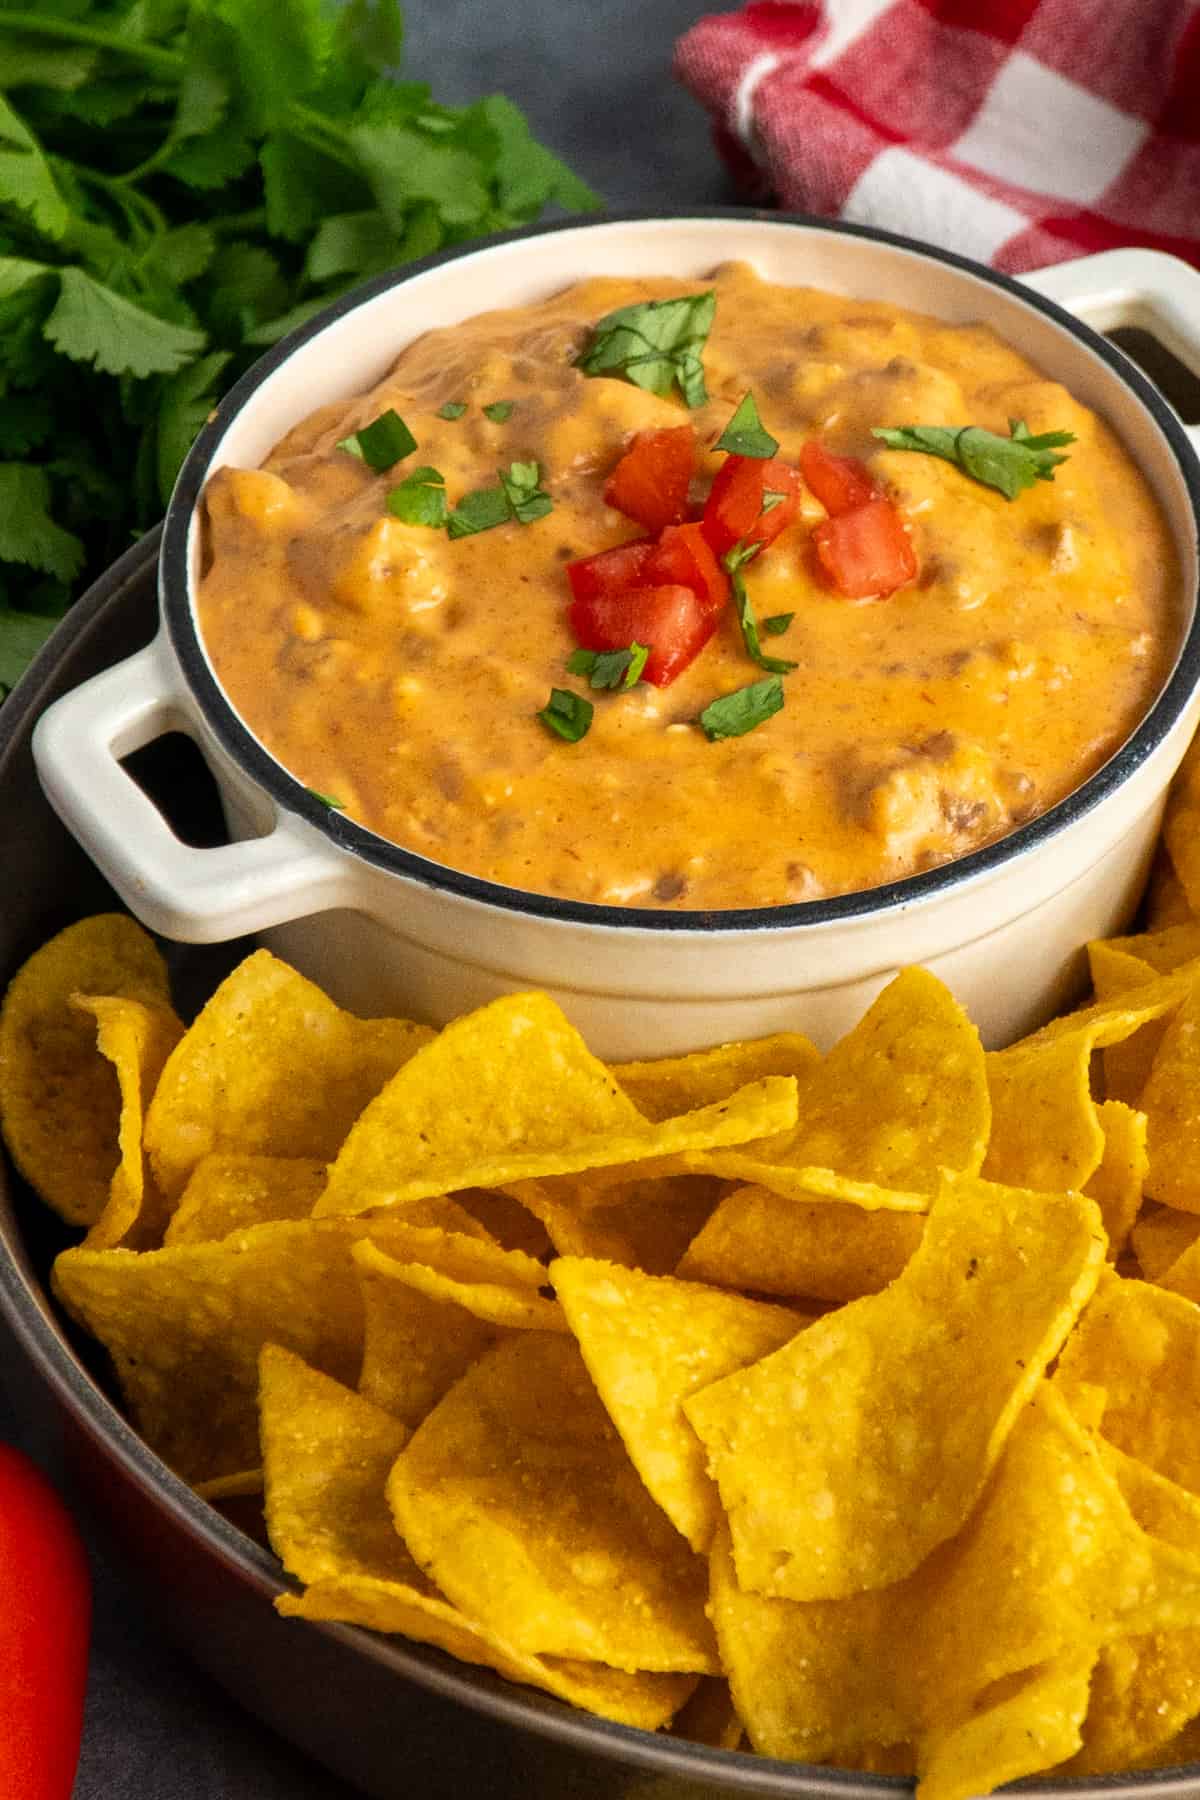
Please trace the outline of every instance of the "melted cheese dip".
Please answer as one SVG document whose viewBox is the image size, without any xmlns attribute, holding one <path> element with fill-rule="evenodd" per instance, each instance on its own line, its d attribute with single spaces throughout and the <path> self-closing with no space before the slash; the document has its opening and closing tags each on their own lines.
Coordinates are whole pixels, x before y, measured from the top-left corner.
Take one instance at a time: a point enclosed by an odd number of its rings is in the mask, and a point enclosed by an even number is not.
<svg viewBox="0 0 1200 1800">
<path fill-rule="evenodd" d="M 591 902 L 696 910 L 768 905 L 869 888 L 947 861 L 997 838 L 1067 795 L 1114 753 L 1150 706 L 1176 655 L 1180 632 L 1177 570 L 1168 532 L 1144 482 L 1106 425 L 982 326 L 953 326 L 890 306 L 766 284 L 743 264 L 716 272 L 717 316 L 704 356 L 710 403 L 692 413 L 616 378 L 585 378 L 574 364 L 596 321 L 619 305 L 703 290 L 701 281 L 590 280 L 533 307 L 486 314 L 413 343 L 372 393 L 320 411 L 291 432 L 258 471 L 220 470 L 208 483 L 206 568 L 198 599 L 203 638 L 230 701 L 269 751 L 297 777 L 375 832 L 440 863 L 522 889 Z M 917 582 L 882 601 L 846 602 L 821 582 L 812 561 L 811 528 L 825 513 L 807 494 L 799 518 L 744 575 L 758 618 L 794 611 L 791 627 L 765 647 L 800 664 L 784 681 L 785 708 L 747 736 L 710 744 L 694 721 L 711 700 L 763 677 L 747 656 L 732 609 L 711 643 L 671 687 L 596 694 L 564 668 L 573 647 L 565 563 L 642 534 L 602 500 L 603 483 L 635 431 L 692 421 L 700 444 L 697 504 L 724 458 L 709 448 L 748 389 L 788 460 L 814 435 L 834 452 L 864 457 L 910 523 L 921 570 Z M 941 460 L 882 448 L 871 426 L 976 424 L 1006 434 L 1009 418 L 1077 435 L 1065 464 L 1011 502 Z M 515 459 L 538 461 L 554 510 L 528 527 L 514 522 L 459 540 L 391 517 L 386 492 L 419 464 L 442 471 L 451 506 Z M 392 407 L 416 435 L 418 451 L 381 476 L 335 446 Z M 554 686 L 572 687 L 596 703 L 591 733 L 575 745 L 550 736 L 535 716 Z M 457 421 L 436 416 L 445 403 L 468 405 Z M 481 409 L 512 401 L 502 424 Z"/>
</svg>

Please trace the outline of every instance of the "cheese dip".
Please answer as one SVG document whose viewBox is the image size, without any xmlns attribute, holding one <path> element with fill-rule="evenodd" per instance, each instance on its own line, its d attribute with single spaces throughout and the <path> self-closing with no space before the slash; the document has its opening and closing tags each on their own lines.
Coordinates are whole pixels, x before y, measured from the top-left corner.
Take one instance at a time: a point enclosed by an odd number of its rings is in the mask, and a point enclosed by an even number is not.
<svg viewBox="0 0 1200 1800">
<path fill-rule="evenodd" d="M 1119 749 L 1168 677 L 1182 633 L 1178 573 L 1168 532 L 1143 478 L 1106 425 L 984 327 L 948 324 L 883 304 L 767 284 L 741 264 L 722 266 L 709 281 L 590 280 L 533 306 L 482 315 L 413 342 L 372 392 L 320 410 L 289 433 L 259 470 L 220 469 L 206 487 L 204 571 L 197 604 L 204 642 L 229 700 L 268 750 L 302 782 L 369 829 L 439 863 L 523 890 L 605 904 L 703 910 L 778 904 L 865 889 L 932 867 L 990 842 L 1064 798 Z M 712 701 L 764 679 L 729 604 L 708 643 L 670 684 L 597 689 L 566 665 L 576 647 L 567 564 L 646 534 L 604 500 L 605 484 L 637 433 L 694 425 L 697 447 L 689 516 L 696 517 L 727 454 L 714 447 L 747 392 L 784 460 L 798 466 L 807 443 L 862 461 L 903 522 L 917 573 L 888 597 L 849 599 L 832 587 L 813 550 L 826 510 L 806 484 L 788 528 L 740 573 L 766 652 L 797 665 L 777 678 L 784 703 L 743 735 L 711 740 L 696 722 Z M 615 309 L 712 289 L 717 309 L 702 355 L 708 399 L 697 406 L 577 366 L 597 324 Z M 975 426 L 1007 437 L 1016 419 L 1031 433 L 1073 433 L 1064 461 L 1011 500 L 944 458 L 885 446 L 874 428 Z M 550 501 L 461 536 L 396 515 L 387 497 L 417 471 L 454 506 L 525 464 Z M 382 471 L 340 445 L 391 411 L 402 419 L 416 447 Z M 567 742 L 537 717 L 556 688 L 594 708 L 586 736 Z"/>
</svg>

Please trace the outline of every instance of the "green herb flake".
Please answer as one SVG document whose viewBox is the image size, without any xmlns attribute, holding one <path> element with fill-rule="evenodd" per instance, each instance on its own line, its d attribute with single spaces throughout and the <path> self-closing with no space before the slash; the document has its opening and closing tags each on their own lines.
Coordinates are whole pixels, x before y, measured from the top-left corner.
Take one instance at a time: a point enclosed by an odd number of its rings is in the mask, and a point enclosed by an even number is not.
<svg viewBox="0 0 1200 1800">
<path fill-rule="evenodd" d="M 590 729 L 594 712 L 592 702 L 570 690 L 552 688 L 548 704 L 535 715 L 547 730 L 570 743 L 579 742 Z"/>
<path fill-rule="evenodd" d="M 788 498 L 787 494 L 777 491 L 768 489 L 763 492 L 760 517 L 771 512 Z"/>
<path fill-rule="evenodd" d="M 552 510 L 552 499 L 540 486 L 540 469 L 536 462 L 520 462 L 514 461 L 507 471 L 498 471 L 503 490 L 507 497 L 514 516 L 520 524 L 529 524 L 546 515 Z"/>
<path fill-rule="evenodd" d="M 635 642 L 623 649 L 605 652 L 578 649 L 568 658 L 566 666 L 570 673 L 587 676 L 593 689 L 630 689 L 636 686 L 642 675 L 649 655 L 649 648 Z"/>
<path fill-rule="evenodd" d="M 1076 441 L 1075 434 L 1064 430 L 1032 435 L 1023 419 L 1009 419 L 1010 436 L 1006 438 L 976 426 L 944 427 L 910 426 L 896 429 L 873 428 L 873 435 L 893 449 L 927 454 L 951 462 L 973 479 L 1002 493 L 1010 501 L 1039 480 L 1053 481 L 1055 468 L 1067 459 L 1058 452 Z"/>
<path fill-rule="evenodd" d="M 444 477 L 436 468 L 424 466 L 415 470 L 398 486 L 389 491 L 386 502 L 389 511 L 405 524 L 438 529 L 446 525 L 448 516 Z"/>
<path fill-rule="evenodd" d="M 775 675 L 728 694 L 709 704 L 699 715 L 699 724 L 710 741 L 742 736 L 755 729 L 784 707 L 783 682 Z"/>
<path fill-rule="evenodd" d="M 494 423 L 505 423 L 513 411 L 514 402 L 510 401 L 498 401 L 485 405 L 482 409 L 486 417 Z"/>
<path fill-rule="evenodd" d="M 312 788 L 307 788 L 306 791 L 309 796 L 331 811 L 345 811 L 345 803 L 334 797 Z"/>
<path fill-rule="evenodd" d="M 598 322 L 577 364 L 586 375 L 622 377 L 642 389 L 666 398 L 676 387 L 690 410 L 705 404 L 708 398 L 701 355 L 715 316 L 716 294 L 712 292 L 636 304 L 618 309 Z"/>
<path fill-rule="evenodd" d="M 465 495 L 449 515 L 447 521 L 448 536 L 453 539 L 476 534 L 511 521 L 513 512 L 506 489 L 502 486 L 472 491 Z"/>
<path fill-rule="evenodd" d="M 734 593 L 735 605 L 746 651 L 753 661 L 773 674 L 782 675 L 795 669 L 799 665 L 794 661 L 766 656 L 761 647 L 757 621 L 741 571 L 743 566 L 761 546 L 739 541 L 722 559 L 722 565 L 730 575 Z"/>
<path fill-rule="evenodd" d="M 762 620 L 762 629 L 767 635 L 778 636 L 785 633 L 795 618 L 795 611 L 773 615 Z"/>
<path fill-rule="evenodd" d="M 418 447 L 416 440 L 403 420 L 394 409 L 388 409 L 372 422 L 347 438 L 339 441 L 336 447 L 363 460 L 374 473 L 383 473 Z"/>
<path fill-rule="evenodd" d="M 462 417 L 468 408 L 465 402 L 457 401 L 455 402 L 448 402 L 438 409 L 436 416 L 447 421 L 455 421 Z"/>
<path fill-rule="evenodd" d="M 779 443 L 763 428 L 752 393 L 746 392 L 725 429 L 716 442 L 714 449 L 745 457 L 762 460 L 773 458 L 779 450 Z M 779 503 L 785 496 L 779 495 L 774 503 Z M 764 496 L 763 511 L 770 510 L 766 505 Z"/>
</svg>

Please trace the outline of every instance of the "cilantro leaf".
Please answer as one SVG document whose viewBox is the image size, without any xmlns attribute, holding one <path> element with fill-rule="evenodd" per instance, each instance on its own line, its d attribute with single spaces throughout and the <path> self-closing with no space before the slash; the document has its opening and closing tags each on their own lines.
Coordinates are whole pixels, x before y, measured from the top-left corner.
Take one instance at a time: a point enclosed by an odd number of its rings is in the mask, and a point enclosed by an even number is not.
<svg viewBox="0 0 1200 1800">
<path fill-rule="evenodd" d="M 728 694 L 709 704 L 699 715 L 699 722 L 710 742 L 743 735 L 755 729 L 784 707 L 783 683 L 776 674 Z"/>
<path fill-rule="evenodd" d="M 0 696 L 13 687 L 58 623 L 58 618 L 7 609 L 0 611 Z"/>
<path fill-rule="evenodd" d="M 310 282 L 321 283 L 351 273 L 357 279 L 387 269 L 404 260 L 397 234 L 376 210 L 337 213 L 320 221 L 309 244 L 305 261 L 305 276 Z"/>
<path fill-rule="evenodd" d="M 535 715 L 547 730 L 568 742 L 579 742 L 590 729 L 595 709 L 591 702 L 570 690 L 552 688 L 548 704 Z"/>
<path fill-rule="evenodd" d="M 511 521 L 513 514 L 508 494 L 504 486 L 475 490 L 465 495 L 449 515 L 447 522 L 448 535 L 453 539 L 475 534 Z"/>
<path fill-rule="evenodd" d="M 553 504 L 549 495 L 539 486 L 540 476 L 539 465 L 535 462 L 520 462 L 514 461 L 507 472 L 498 470 L 501 483 L 515 517 L 519 523 L 529 524 L 550 513 Z"/>
<path fill-rule="evenodd" d="M 619 375 L 645 390 L 666 397 L 676 385 L 689 409 L 705 404 L 708 398 L 701 356 L 715 315 L 716 295 L 712 292 L 626 306 L 607 315 L 595 325 L 590 342 L 577 363 L 587 376 Z"/>
<path fill-rule="evenodd" d="M 1064 430 L 1031 435 L 1024 421 L 1011 418 L 1009 438 L 974 426 L 948 428 L 916 426 L 895 429 L 873 428 L 873 435 L 893 449 L 929 454 L 952 463 L 974 479 L 1001 492 L 1010 501 L 1039 480 L 1054 480 L 1054 469 L 1067 459 L 1057 452 L 1076 441 L 1075 434 Z"/>
<path fill-rule="evenodd" d="M 760 516 L 768 514 L 788 498 L 786 494 L 774 490 L 764 489 L 760 511 Z"/>
<path fill-rule="evenodd" d="M 741 571 L 744 564 L 751 559 L 761 546 L 739 542 L 721 559 L 723 566 L 730 575 L 736 610 L 747 654 L 760 666 L 772 673 L 782 675 L 795 669 L 799 665 L 794 661 L 770 657 L 762 652 L 756 617 Z"/>
<path fill-rule="evenodd" d="M 399 414 L 393 409 L 389 408 L 374 420 L 338 443 L 337 448 L 360 459 L 375 473 L 383 473 L 417 448 L 417 441 Z"/>
<path fill-rule="evenodd" d="M 331 811 L 345 811 L 345 802 L 335 797 L 310 787 L 305 789 L 309 796 Z"/>
<path fill-rule="evenodd" d="M 512 412 L 514 403 L 510 401 L 497 401 L 484 406 L 482 410 L 487 418 L 493 422 L 500 423 L 506 422 Z"/>
<path fill-rule="evenodd" d="M 494 134 L 496 149 L 494 173 L 500 205 L 516 224 L 535 216 L 543 205 L 552 200 L 568 211 L 588 211 L 600 206 L 599 197 L 548 150 L 533 138 L 526 120 L 517 107 L 503 96 L 495 95 L 482 100 L 479 110 Z"/>
<path fill-rule="evenodd" d="M 454 421 L 460 418 L 467 411 L 466 402 L 447 402 L 437 410 L 437 417 L 447 421 Z"/>
<path fill-rule="evenodd" d="M 753 396 L 748 391 L 743 397 L 725 429 L 713 448 L 741 456 L 765 460 L 775 457 L 780 445 L 762 426 Z M 779 503 L 784 496 L 775 496 L 775 504 Z M 763 511 L 771 510 L 765 504 L 765 493 Z"/>
<path fill-rule="evenodd" d="M 0 463 L 0 560 L 22 564 L 69 582 L 80 571 L 85 549 L 79 538 L 59 525 L 50 514 L 50 483 L 45 469 L 26 463 Z"/>
<path fill-rule="evenodd" d="M 111 374 L 139 376 L 174 373 L 205 346 L 204 334 L 191 328 L 172 324 L 130 301 L 75 266 L 61 270 L 59 296 L 45 324 L 44 335 L 62 354 Z"/>
<path fill-rule="evenodd" d="M 219 379 L 230 360 L 229 352 L 215 352 L 199 359 L 170 378 L 164 384 L 158 411 L 156 446 L 158 491 L 163 504 L 168 501 L 177 475 L 189 448 L 215 406 Z"/>
<path fill-rule="evenodd" d="M 403 522 L 411 525 L 438 528 L 446 526 L 448 514 L 444 478 L 437 468 L 423 466 L 414 470 L 397 486 L 388 493 L 386 503 L 389 511 Z"/>
<path fill-rule="evenodd" d="M 29 213 L 38 230 L 50 239 L 60 239 L 65 235 L 70 217 L 69 209 L 41 147 L 16 111 L 0 92 L 0 203 L 7 202 Z"/>
<path fill-rule="evenodd" d="M 784 634 L 795 618 L 795 611 L 769 616 L 762 621 L 762 630 L 769 635 L 776 636 Z"/>
<path fill-rule="evenodd" d="M 566 666 L 570 673 L 589 676 L 592 689 L 630 689 L 636 686 L 642 675 L 649 655 L 649 648 L 635 642 L 626 648 L 605 652 L 577 649 L 569 656 Z"/>
</svg>

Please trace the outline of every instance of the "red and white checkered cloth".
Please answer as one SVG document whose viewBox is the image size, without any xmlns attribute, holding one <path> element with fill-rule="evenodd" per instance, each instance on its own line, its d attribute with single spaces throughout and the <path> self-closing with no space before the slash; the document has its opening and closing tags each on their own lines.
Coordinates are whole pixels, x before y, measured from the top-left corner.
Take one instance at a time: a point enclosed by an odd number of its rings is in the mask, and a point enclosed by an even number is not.
<svg viewBox="0 0 1200 1800">
<path fill-rule="evenodd" d="M 718 145 L 748 190 L 772 194 L 787 208 L 883 227 L 945 246 L 1005 270 L 1020 271 L 1123 244 L 1152 246 L 1200 263 L 1200 11 L 1195 0 L 754 0 L 740 11 L 701 19 L 677 44 L 676 72 L 714 116 Z"/>
</svg>

